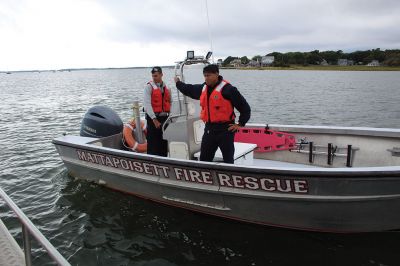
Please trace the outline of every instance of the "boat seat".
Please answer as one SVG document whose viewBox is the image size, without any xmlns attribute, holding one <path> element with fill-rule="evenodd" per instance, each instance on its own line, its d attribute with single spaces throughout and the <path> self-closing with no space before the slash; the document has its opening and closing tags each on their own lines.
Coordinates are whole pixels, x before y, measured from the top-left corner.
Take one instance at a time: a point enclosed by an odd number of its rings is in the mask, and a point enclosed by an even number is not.
<svg viewBox="0 0 400 266">
<path fill-rule="evenodd" d="M 200 145 L 204 133 L 205 125 L 203 121 L 201 120 L 197 120 L 193 122 L 193 127 L 194 139 L 194 143 Z"/>
<path fill-rule="evenodd" d="M 253 152 L 256 148 L 257 146 L 256 144 L 246 143 L 234 142 L 235 151 L 234 156 L 234 164 L 241 165 L 253 165 Z M 221 150 L 218 147 L 218 151 L 217 149 L 213 162 L 223 162 L 223 158 Z M 194 153 L 194 156 L 198 161 L 200 158 L 201 151 Z"/>
<path fill-rule="evenodd" d="M 169 141 L 169 157 L 173 158 L 182 159 L 189 159 L 189 148 L 186 142 L 171 141 L 170 143 Z"/>
</svg>

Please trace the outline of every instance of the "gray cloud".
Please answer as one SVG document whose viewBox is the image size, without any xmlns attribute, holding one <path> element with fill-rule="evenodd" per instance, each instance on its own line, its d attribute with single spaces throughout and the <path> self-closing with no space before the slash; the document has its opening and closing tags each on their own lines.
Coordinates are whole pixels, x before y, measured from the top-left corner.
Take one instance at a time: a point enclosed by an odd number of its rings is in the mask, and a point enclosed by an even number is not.
<svg viewBox="0 0 400 266">
<path fill-rule="evenodd" d="M 168 63 L 180 47 L 199 49 L 203 52 L 209 49 L 209 45 L 205 0 L 156 0 L 136 1 L 128 0 L 110 1 L 106 0 L 80 1 L 62 1 L 71 13 L 71 17 L 63 18 L 58 22 L 56 15 L 59 11 L 53 4 L 23 0 L 1 0 L 0 9 L 0 29 L 3 35 L 9 36 L 9 42 L 5 41 L 3 52 L 8 51 L 2 58 L 2 63 L 8 57 L 9 63 L 2 64 L 7 68 L 16 64 L 12 58 L 20 56 L 20 51 L 26 51 L 25 59 L 35 65 L 38 60 L 29 49 L 43 49 L 41 53 L 50 54 L 58 46 L 65 53 L 80 54 L 79 64 L 90 64 L 98 58 L 87 56 L 96 52 L 109 54 L 113 52 L 120 55 L 108 58 L 107 64 L 116 65 L 131 64 L 127 55 L 131 46 L 137 50 L 132 52 L 136 61 L 141 62 L 154 55 L 152 49 L 143 49 L 155 44 L 164 61 Z M 352 51 L 376 48 L 387 49 L 400 49 L 400 32 L 397 27 L 400 23 L 400 1 L 396 0 L 264 0 L 229 1 L 225 0 L 208 1 L 208 6 L 215 57 L 261 55 L 275 51 L 285 52 L 289 51 L 336 50 Z M 68 46 L 61 40 L 55 45 L 51 45 L 53 33 L 45 25 L 54 26 L 60 24 L 58 37 L 67 36 L 65 43 L 77 43 Z M 39 20 L 38 27 L 30 28 L 26 17 L 34 20 L 42 16 L 49 18 L 49 23 Z M 53 56 L 49 56 L 47 65 L 52 64 L 63 65 L 52 61 Z M 73 11 L 81 11 L 75 21 Z M 88 37 L 86 40 L 82 29 L 87 29 Z M 71 57 L 66 56 L 67 63 Z"/>
<path fill-rule="evenodd" d="M 374 1 L 349 0 L 330 1 L 326 0 L 280 1 L 264 1 L 260 0 L 234 1 L 220 0 L 222 1 L 209 1 L 209 12 L 214 46 L 216 54 L 223 56 L 232 55 L 251 55 L 275 51 L 301 51 L 319 49 L 340 49 L 344 50 L 367 49 L 376 47 L 387 48 L 398 48 L 400 40 L 399 32 L 396 28 L 400 25 L 400 2 L 394 0 Z M 163 1 L 151 0 L 138 4 L 127 1 L 123 2 L 111 2 L 106 1 L 102 3 L 119 22 L 116 26 L 105 30 L 105 36 L 124 41 L 132 40 L 145 42 L 161 42 L 165 41 L 185 43 L 195 43 L 207 46 L 209 42 L 208 38 L 205 1 L 185 1 L 175 0 Z"/>
</svg>

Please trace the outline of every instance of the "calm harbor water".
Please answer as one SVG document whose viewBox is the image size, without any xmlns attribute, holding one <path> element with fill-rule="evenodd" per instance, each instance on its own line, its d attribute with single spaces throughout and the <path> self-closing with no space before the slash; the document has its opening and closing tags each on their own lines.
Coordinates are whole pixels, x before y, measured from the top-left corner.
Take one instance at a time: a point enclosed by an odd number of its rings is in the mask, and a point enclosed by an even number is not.
<svg viewBox="0 0 400 266">
<path fill-rule="evenodd" d="M 113 108 L 125 122 L 130 118 L 132 100 L 136 97 L 141 98 L 144 85 L 150 77 L 149 69 L 133 69 L 129 70 L 106 70 L 86 71 L 0 74 L 0 185 L 44 234 L 73 265 L 394 265 L 400 265 L 400 232 L 391 232 L 343 235 L 305 232 L 245 224 L 202 215 L 157 204 L 69 177 L 51 141 L 62 134 L 79 134 L 80 122 L 87 109 L 94 105 L 106 105 Z M 252 122 L 263 123 L 355 126 L 400 128 L 400 72 L 255 71 L 223 70 L 222 75 L 240 89 L 252 107 Z M 19 223 L 0 201 L 0 216 L 20 243 L 21 235 Z M 50 259 L 38 246 L 34 244 L 34 265 L 51 265 Z M 165 70 L 165 81 L 172 86 L 173 70 Z"/>
</svg>

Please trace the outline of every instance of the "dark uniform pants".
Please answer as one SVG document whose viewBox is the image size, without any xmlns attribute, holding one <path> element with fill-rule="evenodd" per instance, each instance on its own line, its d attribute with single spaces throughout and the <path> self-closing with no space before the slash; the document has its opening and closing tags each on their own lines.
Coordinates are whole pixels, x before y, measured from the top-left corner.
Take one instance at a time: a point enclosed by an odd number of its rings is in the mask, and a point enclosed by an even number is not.
<svg viewBox="0 0 400 266">
<path fill-rule="evenodd" d="M 147 126 L 147 153 L 149 154 L 162 156 L 167 157 L 168 155 L 168 141 L 164 140 L 161 127 L 160 128 L 156 128 L 154 124 L 152 119 L 146 114 Z M 167 120 L 168 116 L 157 116 L 158 121 L 162 124 Z"/>
<path fill-rule="evenodd" d="M 234 132 L 229 131 L 226 129 L 207 129 L 207 124 L 202 138 L 200 158 L 201 161 L 213 161 L 216 152 L 219 146 L 222 153 L 224 162 L 234 164 Z"/>
</svg>

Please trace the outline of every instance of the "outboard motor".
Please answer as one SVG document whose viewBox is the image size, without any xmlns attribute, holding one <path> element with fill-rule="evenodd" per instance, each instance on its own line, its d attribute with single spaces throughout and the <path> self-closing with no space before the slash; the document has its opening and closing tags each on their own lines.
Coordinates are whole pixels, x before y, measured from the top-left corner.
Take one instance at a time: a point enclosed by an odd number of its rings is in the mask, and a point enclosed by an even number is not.
<svg viewBox="0 0 400 266">
<path fill-rule="evenodd" d="M 82 121 L 81 125 L 80 136 L 87 137 L 95 137 L 97 138 L 109 136 L 116 134 L 121 133 L 123 129 L 123 122 L 115 111 L 110 108 L 106 106 L 94 106 L 89 109 L 86 113 Z"/>
</svg>

